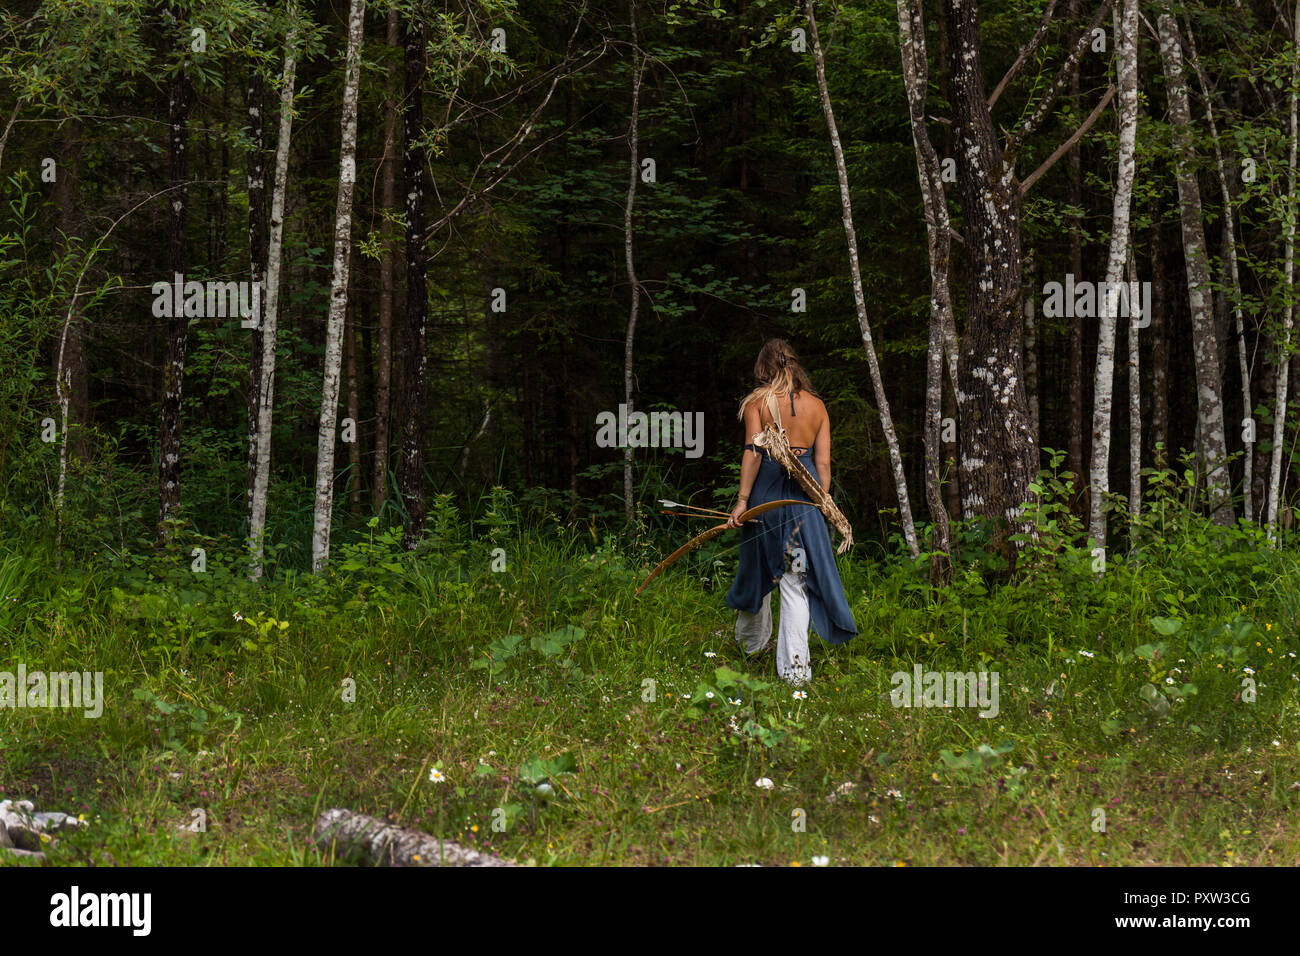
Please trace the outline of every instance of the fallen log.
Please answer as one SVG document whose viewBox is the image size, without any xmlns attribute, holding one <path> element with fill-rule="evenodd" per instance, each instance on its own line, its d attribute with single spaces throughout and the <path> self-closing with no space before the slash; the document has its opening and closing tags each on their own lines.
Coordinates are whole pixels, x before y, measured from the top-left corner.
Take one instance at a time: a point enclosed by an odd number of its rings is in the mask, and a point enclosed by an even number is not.
<svg viewBox="0 0 1300 956">
<path fill-rule="evenodd" d="M 324 811 L 317 819 L 314 830 L 314 844 L 340 859 L 372 866 L 519 866 L 515 862 L 468 848 L 447 840 L 440 840 L 425 833 L 400 827 L 370 816 L 339 808 Z"/>
</svg>

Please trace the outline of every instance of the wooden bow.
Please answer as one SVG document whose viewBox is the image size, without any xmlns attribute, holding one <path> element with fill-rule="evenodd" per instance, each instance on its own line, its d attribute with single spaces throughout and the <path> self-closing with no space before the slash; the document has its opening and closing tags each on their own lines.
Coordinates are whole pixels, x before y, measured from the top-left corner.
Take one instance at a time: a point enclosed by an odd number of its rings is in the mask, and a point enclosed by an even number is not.
<svg viewBox="0 0 1300 956">
<path fill-rule="evenodd" d="M 696 536 L 673 552 L 656 567 L 636 591 L 634 596 L 638 596 L 656 576 L 680 558 L 728 529 L 728 523 L 723 523 L 710 528 Z M 796 505 L 805 505 L 816 507 L 810 501 L 794 499 L 778 499 L 758 505 L 745 511 L 738 520 L 742 523 L 780 507 Z"/>
</svg>

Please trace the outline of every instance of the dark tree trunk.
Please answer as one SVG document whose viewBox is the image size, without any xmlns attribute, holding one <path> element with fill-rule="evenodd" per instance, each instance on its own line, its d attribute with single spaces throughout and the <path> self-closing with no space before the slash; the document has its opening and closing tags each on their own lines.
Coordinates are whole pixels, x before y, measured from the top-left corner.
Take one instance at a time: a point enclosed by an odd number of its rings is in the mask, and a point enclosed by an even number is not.
<svg viewBox="0 0 1300 956">
<path fill-rule="evenodd" d="M 1067 469 L 1076 476 L 1076 496 L 1080 514 L 1087 514 L 1089 506 L 1087 495 L 1088 484 L 1084 471 L 1085 450 L 1084 353 L 1084 327 L 1087 320 L 1078 316 L 1069 318 L 1068 350 L 1067 445 Z M 1071 207 L 1082 208 L 1082 145 L 1077 143 L 1069 152 L 1067 202 Z M 1069 267 L 1077 282 L 1082 279 L 1082 218 L 1074 216 L 1069 233 Z M 1079 66 L 1077 61 L 1070 73 L 1070 100 L 1072 111 L 1078 112 L 1080 100 Z M 1069 19 L 1072 24 L 1079 21 L 1079 0 L 1069 0 Z"/>
<path fill-rule="evenodd" d="M 397 475 L 398 489 L 406 509 L 405 546 L 412 550 L 422 537 L 425 512 L 423 442 L 426 417 L 425 405 L 427 301 L 426 279 L 427 261 L 423 199 L 425 188 L 424 156 L 417 144 L 422 125 L 422 102 L 425 62 L 423 18 L 418 16 L 406 24 L 404 35 L 405 98 L 403 104 L 403 175 L 405 198 L 406 256 L 406 308 L 401 328 L 402 380 L 399 384 L 398 408 L 402 444 Z"/>
<path fill-rule="evenodd" d="M 181 501 L 181 439 L 183 383 L 186 356 L 188 319 L 182 309 L 173 304 L 173 316 L 167 321 L 159 438 L 159 506 L 157 536 L 160 543 L 171 543 L 172 533 L 169 522 L 178 518 Z M 188 160 L 188 123 L 192 89 L 185 69 L 179 69 L 171 84 L 169 95 L 169 229 L 168 252 L 169 282 L 178 274 L 184 275 L 187 266 Z M 170 26 L 175 27 L 177 18 L 173 12 L 168 18 Z"/>
<path fill-rule="evenodd" d="M 958 175 L 968 267 L 968 326 L 960 348 L 958 373 L 961 474 L 964 518 L 982 517 L 994 521 L 992 545 L 1014 566 L 1015 548 L 1008 535 L 1026 529 L 1022 513 L 1039 460 L 1029 421 L 1022 353 L 1023 324 L 1019 186 L 1011 169 L 1004 167 L 1002 150 L 995 133 L 982 80 L 977 5 L 973 0 L 945 0 Z"/>
<path fill-rule="evenodd" d="M 396 206 L 396 140 L 395 136 L 397 91 L 395 77 L 390 76 L 387 86 L 389 95 L 385 107 L 385 122 L 384 159 L 382 164 L 381 197 L 383 215 L 381 252 L 379 314 L 376 340 L 375 387 L 375 450 L 372 485 L 372 506 L 377 515 L 388 498 L 388 479 L 391 391 L 393 358 L 392 354 L 395 254 L 392 228 L 386 215 Z M 387 28 L 387 45 L 395 50 L 401 46 L 399 14 L 394 10 L 389 13 Z"/>
<path fill-rule="evenodd" d="M 362 513 L 361 446 L 359 438 L 360 406 L 359 381 L 357 355 L 357 342 L 358 308 L 354 293 L 350 294 L 344 332 L 347 415 L 353 422 L 353 440 L 347 444 L 349 463 L 349 507 L 352 518 L 360 518 Z"/>
<path fill-rule="evenodd" d="M 1157 205 L 1154 210 L 1151 233 L 1152 295 L 1151 337 L 1152 343 L 1152 398 L 1151 439 L 1155 468 L 1164 468 L 1169 461 L 1169 411 L 1168 388 L 1169 360 L 1166 326 L 1166 280 L 1164 264 L 1164 249 L 1159 221 L 1161 208 Z"/>
</svg>

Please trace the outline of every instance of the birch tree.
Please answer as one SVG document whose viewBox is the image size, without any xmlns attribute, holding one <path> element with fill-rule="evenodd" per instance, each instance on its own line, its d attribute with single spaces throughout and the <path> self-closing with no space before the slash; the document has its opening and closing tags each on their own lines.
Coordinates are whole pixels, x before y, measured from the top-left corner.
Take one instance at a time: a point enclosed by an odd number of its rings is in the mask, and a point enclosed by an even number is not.
<svg viewBox="0 0 1300 956">
<path fill-rule="evenodd" d="M 295 94 L 297 29 L 295 24 L 296 4 L 289 3 L 289 29 L 286 40 L 284 63 L 280 84 L 279 123 L 268 237 L 265 298 L 265 306 L 261 318 L 261 358 L 258 378 L 256 436 L 254 447 L 254 471 L 249 499 L 248 543 L 251 559 L 249 577 L 255 581 L 263 574 L 264 541 L 270 468 L 271 436 L 273 417 L 279 293 L 281 279 L 283 226 Z"/>
<path fill-rule="evenodd" d="M 250 253 L 250 279 L 253 291 L 259 298 L 255 313 L 260 319 L 250 334 L 249 386 L 247 400 L 248 452 L 245 507 L 246 517 L 251 519 L 257 474 L 259 409 L 264 358 L 263 341 L 263 319 L 269 235 L 269 228 L 266 195 L 265 144 L 265 82 L 260 61 L 254 60 L 250 65 L 245 103 L 250 142 L 247 158 L 248 234 Z M 255 50 L 260 51 L 262 44 L 260 33 L 254 43 Z"/>
<path fill-rule="evenodd" d="M 947 582 L 951 576 L 949 515 L 941 498 L 940 483 L 940 429 L 941 425 L 943 364 L 946 332 L 954 324 L 949 284 L 950 224 L 939 159 L 925 124 L 925 106 L 928 89 L 928 60 L 925 43 L 925 25 L 919 0 L 897 0 L 901 60 L 917 168 L 925 213 L 931 288 L 924 436 L 925 456 L 925 492 L 935 532 L 931 547 L 944 555 L 937 569 L 937 579 Z"/>
<path fill-rule="evenodd" d="M 919 555 L 919 546 L 914 525 L 900 448 L 894 427 L 874 345 L 865 303 L 846 164 L 829 93 L 825 69 L 824 52 L 820 43 L 815 14 L 815 0 L 806 0 L 806 11 L 814 56 L 817 82 L 823 111 L 827 124 L 836 166 L 855 306 L 883 431 L 889 451 L 904 536 L 910 556 L 915 560 Z"/>
<path fill-rule="evenodd" d="M 1235 316 L 1243 416 L 1253 418 L 1253 410 L 1250 364 L 1248 358 L 1242 302 L 1242 293 L 1233 213 L 1234 205 L 1213 107 L 1213 91 L 1196 51 L 1195 42 L 1189 22 L 1187 33 L 1189 60 L 1198 77 L 1205 103 L 1206 118 L 1215 155 L 1216 169 L 1222 200 L 1224 258 L 1227 271 L 1226 281 Z M 1255 514 L 1253 497 L 1254 439 L 1244 442 L 1243 511 L 1248 520 L 1254 520 Z"/>
<path fill-rule="evenodd" d="M 1130 211 L 1136 164 L 1136 138 L 1138 107 L 1137 69 L 1138 0 L 1123 0 L 1122 12 L 1115 11 L 1115 47 L 1117 52 L 1119 81 L 1119 127 L 1116 178 L 1106 276 L 1107 295 L 1098 303 L 1100 315 L 1095 381 L 1090 470 L 1090 510 L 1089 535 L 1095 545 L 1105 548 L 1107 531 L 1103 508 L 1105 496 L 1109 489 L 1109 458 L 1112 422 L 1112 406 L 1115 372 L 1116 314 L 1119 289 L 1129 251 Z M 1136 296 L 1125 297 L 1131 312 L 1136 302 Z M 1130 324 L 1129 340 L 1133 340 L 1133 323 Z"/>
<path fill-rule="evenodd" d="M 74 314 L 66 329 L 66 335 L 58 352 L 55 378 L 61 401 L 61 415 L 67 418 L 60 426 L 61 444 L 74 459 L 85 459 L 87 451 L 84 428 L 90 423 L 89 371 L 86 353 L 86 325 L 81 301 L 75 295 L 72 302 Z M 53 190 L 56 226 L 52 249 L 56 256 L 73 261 L 77 248 L 77 237 L 84 235 L 85 226 L 81 192 L 81 168 L 83 144 L 82 123 L 75 115 L 63 120 L 58 134 L 60 171 Z"/>
<path fill-rule="evenodd" d="M 1284 276 L 1286 303 L 1277 366 L 1273 439 L 1268 490 L 1267 527 L 1270 540 L 1276 543 L 1278 539 L 1277 527 L 1282 477 L 1282 459 L 1285 435 L 1285 421 L 1288 397 L 1290 356 L 1294 314 L 1294 292 L 1295 240 L 1297 209 L 1296 186 L 1298 132 L 1298 114 L 1297 91 L 1300 84 L 1300 0 L 1297 1 L 1293 15 L 1292 67 L 1289 102 L 1290 124 L 1288 159 L 1288 184 L 1285 221 Z"/>
<path fill-rule="evenodd" d="M 312 571 L 319 574 L 329 557 L 334 482 L 334 461 L 344 321 L 346 312 L 351 244 L 352 205 L 356 171 L 357 105 L 365 0 L 350 0 L 342 110 L 339 179 L 335 215 L 333 272 L 326 337 L 316 472 L 312 549 Z"/>
<path fill-rule="evenodd" d="M 1207 487 L 1213 520 L 1218 524 L 1231 525 L 1234 520 L 1230 489 L 1222 399 L 1222 380 L 1214 318 L 1211 312 L 1209 268 L 1205 242 L 1200 193 L 1196 178 L 1190 109 L 1182 62 L 1182 44 L 1177 26 L 1171 14 L 1163 13 L 1158 18 L 1161 57 L 1165 75 L 1170 118 L 1172 124 L 1181 221 L 1192 327 L 1198 401 L 1198 417 Z"/>
</svg>

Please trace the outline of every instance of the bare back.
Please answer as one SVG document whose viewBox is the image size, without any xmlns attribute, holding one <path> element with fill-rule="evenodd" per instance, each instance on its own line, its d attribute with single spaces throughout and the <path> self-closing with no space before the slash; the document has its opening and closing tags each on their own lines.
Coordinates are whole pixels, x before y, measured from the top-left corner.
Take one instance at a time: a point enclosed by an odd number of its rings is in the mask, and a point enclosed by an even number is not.
<svg viewBox="0 0 1300 956">
<path fill-rule="evenodd" d="M 777 396 L 777 400 L 780 417 L 790 444 L 793 448 L 813 448 L 827 421 L 827 414 L 823 401 L 805 391 L 791 395 Z M 759 405 L 760 427 L 772 420 L 767 408 Z"/>
</svg>

